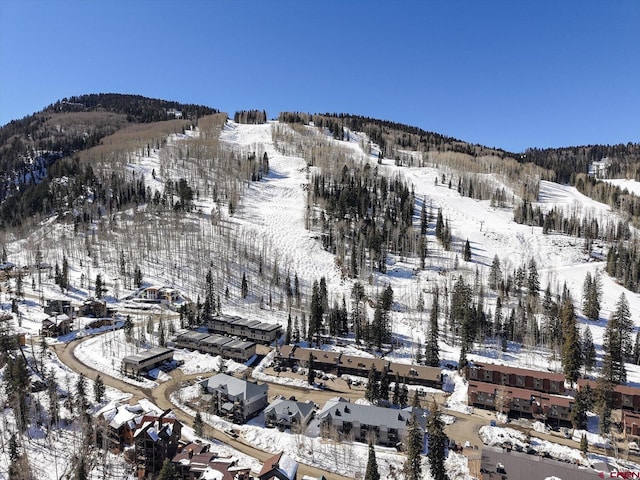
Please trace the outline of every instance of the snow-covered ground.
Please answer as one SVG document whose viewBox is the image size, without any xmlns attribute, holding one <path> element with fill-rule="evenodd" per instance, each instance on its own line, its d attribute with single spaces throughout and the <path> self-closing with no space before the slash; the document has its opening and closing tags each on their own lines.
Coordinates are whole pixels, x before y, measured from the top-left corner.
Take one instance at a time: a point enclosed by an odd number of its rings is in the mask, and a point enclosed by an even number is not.
<svg viewBox="0 0 640 480">
<path fill-rule="evenodd" d="M 604 265 L 584 253 L 582 240 L 558 234 L 543 235 L 542 228 L 514 224 L 512 210 L 493 206 L 488 202 L 464 197 L 441 182 L 433 182 L 444 173 L 435 167 L 397 167 L 390 158 L 378 165 L 376 152 L 370 155 L 361 151 L 362 136 L 350 131 L 350 142 L 339 142 L 358 162 L 376 165 L 383 174 L 402 176 L 413 188 L 417 199 L 425 199 L 449 219 L 456 245 L 454 252 L 445 252 L 432 239 L 429 245 L 434 268 L 419 271 L 416 260 L 390 256 L 387 275 L 373 274 L 365 286 L 372 296 L 387 283 L 393 288 L 397 311 L 392 312 L 393 335 L 401 340 L 390 356 L 394 361 L 409 361 L 426 337 L 428 315 L 416 311 L 417 298 L 437 282 L 450 281 L 460 273 L 453 270 L 463 242 L 468 239 L 472 247 L 472 262 L 459 261 L 460 271 L 472 276 L 475 267 L 485 277 L 495 255 L 499 256 L 504 271 L 511 271 L 533 259 L 537 262 L 543 288 L 548 283 L 558 290 L 565 283 L 573 295 L 579 315 L 585 274 L 603 270 Z M 304 289 L 323 276 L 326 280 L 331 303 L 344 297 L 349 304 L 353 280 L 344 278 L 331 255 L 305 226 L 307 171 L 307 161 L 300 157 L 281 154 L 272 141 L 271 125 L 242 125 L 228 122 L 221 135 L 221 142 L 230 148 L 252 150 L 257 145 L 268 154 L 270 171 L 261 182 L 249 182 L 234 216 L 219 211 L 238 239 L 263 239 L 284 272 L 297 274 Z M 126 341 L 122 330 L 99 332 L 82 329 L 83 321 L 76 322 L 77 331 L 56 341 L 64 342 L 91 335 L 75 352 L 82 362 L 99 371 L 145 388 L 151 388 L 168 378 L 165 372 L 153 371 L 154 380 L 135 380 L 121 376 L 119 369 L 121 358 L 157 341 L 157 331 L 151 335 L 142 333 L 148 315 L 176 323 L 175 316 L 156 306 L 142 312 L 117 299 L 131 293 L 115 275 L 109 278 L 109 304 L 134 317 L 137 339 L 146 338 L 138 347 Z M 329 444 L 317 438 L 268 430 L 255 423 L 241 427 L 244 438 L 259 448 L 274 452 L 282 448 L 300 452 L 300 460 L 327 469 L 345 465 L 345 471 L 354 476 L 362 474 L 366 460 L 366 446 Z M 25 301 L 20 304 L 19 328 L 35 338 L 44 317 L 39 298 L 65 297 L 77 304 L 91 294 L 87 279 L 100 270 L 88 259 L 81 265 L 74 262 L 70 265 L 71 290 L 63 295 L 53 283 L 50 271 L 43 273 L 42 284 L 33 289 L 31 276 L 25 280 Z M 547 351 L 511 347 L 505 352 L 495 344 L 478 345 L 469 355 L 470 360 L 500 363 L 525 367 L 558 369 L 558 364 Z M 554 206 L 600 218 L 611 215 L 609 207 L 582 196 L 575 188 L 541 181 L 539 205 L 546 210 Z M 634 324 L 640 327 L 640 296 L 630 293 L 604 274 L 601 319 L 592 323 L 579 316 L 580 325 L 589 325 L 600 355 L 604 327 L 621 293 L 626 294 Z M 251 294 L 247 300 L 223 299 L 223 311 L 229 314 L 287 325 L 285 309 L 265 308 Z M 191 296 L 200 292 L 202 280 L 171 265 L 155 265 L 145 270 L 145 280 L 160 285 L 175 285 L 178 281 Z M 19 265 L 32 263 L 33 248 L 29 245 L 46 237 L 61 238 L 71 232 L 51 220 L 28 239 L 7 244 L 9 259 Z M 128 168 L 143 176 L 147 185 L 161 189 L 164 181 L 152 172 L 161 172 L 161 151 L 152 151 L 145 155 L 133 156 Z M 177 349 L 175 359 L 185 362 L 180 368 L 187 374 L 208 373 L 219 369 L 219 358 Z M 448 376 L 444 391 L 450 392 L 446 407 L 453 411 L 467 413 L 472 411 L 466 404 L 466 384 L 456 372 L 443 370 Z M 379 448 L 378 461 L 385 476 L 400 467 L 401 455 Z M 460 351 L 443 339 L 440 346 L 443 363 L 457 362 Z M 198 213 L 191 215 L 196 230 L 208 231 L 211 227 L 211 215 Z M 198 212 L 212 212 L 220 208 L 213 201 L 202 198 L 195 200 Z M 448 460 L 451 470 L 465 476 L 464 461 L 452 453 Z M 253 370 L 254 378 L 266 381 L 290 382 L 279 377 L 269 376 L 259 367 Z M 627 365 L 630 384 L 640 386 L 640 367 Z M 197 131 L 171 137 L 169 145 L 174 147 L 186 138 L 196 136 Z M 58 365 L 60 376 L 75 384 L 75 375 Z M 5 309 L 10 308 L 10 296 L 0 292 L 0 302 Z M 245 365 L 226 362 L 227 371 L 243 370 Z M 44 453 L 35 462 L 43 466 L 52 459 Z M 53 473 L 42 466 L 42 479 L 53 478 Z M 540 443 L 536 448 L 556 448 Z"/>
</svg>

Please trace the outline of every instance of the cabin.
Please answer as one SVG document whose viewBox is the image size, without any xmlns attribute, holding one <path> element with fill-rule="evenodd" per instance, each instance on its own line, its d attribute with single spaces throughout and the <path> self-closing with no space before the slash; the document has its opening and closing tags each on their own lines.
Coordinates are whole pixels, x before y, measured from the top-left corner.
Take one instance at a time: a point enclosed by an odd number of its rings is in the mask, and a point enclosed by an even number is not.
<svg viewBox="0 0 640 480">
<path fill-rule="evenodd" d="M 119 405 L 110 403 L 95 413 L 96 431 L 96 444 L 100 447 L 105 449 L 122 451 L 124 447 L 133 445 L 134 435 L 136 427 L 136 419 L 150 413 L 140 404 L 133 405 L 123 404 Z"/>
<path fill-rule="evenodd" d="M 43 320 L 41 324 L 41 335 L 49 337 L 56 337 L 66 335 L 72 331 L 73 325 L 73 319 L 66 314 L 57 314 L 55 315 Z"/>
</svg>

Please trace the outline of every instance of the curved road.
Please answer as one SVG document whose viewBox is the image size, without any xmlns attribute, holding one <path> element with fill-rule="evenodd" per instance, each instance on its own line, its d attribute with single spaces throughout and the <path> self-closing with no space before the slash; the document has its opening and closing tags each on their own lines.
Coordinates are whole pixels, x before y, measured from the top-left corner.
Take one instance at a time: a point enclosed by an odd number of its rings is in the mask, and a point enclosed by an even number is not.
<svg viewBox="0 0 640 480">
<path fill-rule="evenodd" d="M 51 346 L 62 362 L 77 373 L 94 378 L 100 374 L 105 384 L 121 391 L 132 394 L 134 401 L 143 398 L 151 399 L 161 410 L 172 409 L 179 421 L 185 425 L 192 426 L 193 418 L 171 403 L 169 398 L 172 392 L 178 388 L 181 382 L 193 380 L 202 374 L 185 375 L 181 370 L 176 369 L 171 372 L 171 380 L 160 384 L 152 389 L 138 387 L 94 369 L 86 365 L 76 358 L 73 352 L 76 346 L 87 338 L 83 338 L 68 343 L 56 344 Z M 265 452 L 246 443 L 240 439 L 234 439 L 206 424 L 204 434 L 209 438 L 214 439 L 256 459 L 263 463 L 269 458 L 274 454 Z M 346 477 L 332 472 L 328 472 L 303 463 L 299 463 L 298 476 L 308 475 L 317 478 L 323 475 L 327 478 L 342 480 L 352 480 L 351 477 Z M 273 384 L 273 389 L 278 394 L 282 394 L 286 396 L 299 395 L 306 390 L 297 388 Z"/>
</svg>

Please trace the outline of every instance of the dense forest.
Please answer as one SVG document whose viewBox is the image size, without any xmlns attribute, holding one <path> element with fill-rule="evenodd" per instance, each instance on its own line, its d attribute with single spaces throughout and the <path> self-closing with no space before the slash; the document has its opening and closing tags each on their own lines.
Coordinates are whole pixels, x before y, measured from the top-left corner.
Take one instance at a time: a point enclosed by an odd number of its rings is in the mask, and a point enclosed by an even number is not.
<svg viewBox="0 0 640 480">
<path fill-rule="evenodd" d="M 57 168 L 51 168 L 60 161 L 71 159 L 76 153 L 99 145 L 103 139 L 130 125 L 167 121 L 179 117 L 187 124 L 197 122 L 197 118 L 219 112 L 213 108 L 154 99 L 133 95 L 107 94 L 92 94 L 63 99 L 45 108 L 40 112 L 9 123 L 0 129 L 0 203 L 0 226 L 18 226 L 25 219 L 35 214 L 48 214 L 54 211 L 55 203 L 51 183 L 54 178 L 73 177 L 82 171 L 75 160 Z"/>
</svg>

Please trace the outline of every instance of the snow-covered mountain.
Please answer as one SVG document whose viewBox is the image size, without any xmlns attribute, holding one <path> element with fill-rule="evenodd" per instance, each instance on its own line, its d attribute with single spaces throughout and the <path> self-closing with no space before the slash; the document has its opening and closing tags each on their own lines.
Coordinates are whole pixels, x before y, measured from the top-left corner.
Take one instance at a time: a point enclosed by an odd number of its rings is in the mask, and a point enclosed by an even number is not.
<svg viewBox="0 0 640 480">
<path fill-rule="evenodd" d="M 397 158 L 385 158 L 382 148 L 362 132 L 346 129 L 340 141 L 328 129 L 275 122 L 248 125 L 220 119 L 172 133 L 153 132 L 154 141 L 136 139 L 114 152 L 104 140 L 99 152 L 80 159 L 98 175 L 113 179 L 109 191 L 124 187 L 114 198 L 89 180 L 76 190 L 78 196 L 58 199 L 67 208 L 27 229 L 6 229 L 0 236 L 5 254 L 3 264 L 16 266 L 4 272 L 0 304 L 5 311 L 13 310 L 14 329 L 24 333 L 34 359 L 38 358 L 44 299 L 67 299 L 77 306 L 94 295 L 97 276 L 106 288 L 104 298 L 122 322 L 127 314 L 133 318 L 137 344 L 157 344 L 160 323 L 167 323 L 171 332 L 184 326 L 176 312 L 156 305 L 144 311 L 132 299 L 142 287 L 157 285 L 172 287 L 193 303 L 202 303 L 206 296 L 206 276 L 210 272 L 216 300 L 222 313 L 289 326 L 289 314 L 302 332 L 308 324 L 314 283 L 325 279 L 329 307 L 344 305 L 349 313 L 354 307 L 352 292 L 358 283 L 370 301 L 364 306 L 366 323 L 373 322 L 377 299 L 388 286 L 393 290 L 393 306 L 389 314 L 391 339 L 380 349 L 356 345 L 354 329 L 339 333 L 337 343 L 325 340 L 322 348 L 354 352 L 366 356 L 378 355 L 409 364 L 423 348 L 429 332 L 429 313 L 437 290 L 441 307 L 439 348 L 442 364 L 456 364 L 460 357 L 460 345 L 445 311 L 455 283 L 461 277 L 473 288 L 475 301 L 480 300 L 490 319 L 500 295 L 503 311 L 516 310 L 521 297 L 514 290 L 504 297 L 486 284 L 495 258 L 499 258 L 504 278 L 535 262 L 542 294 L 547 285 L 556 296 L 566 287 L 575 301 L 579 329 L 590 328 L 600 363 L 605 326 L 622 293 L 626 294 L 635 330 L 640 324 L 640 296 L 625 289 L 604 272 L 610 243 L 598 239 L 588 251 L 582 238 L 514 222 L 514 211 L 523 200 L 521 185 L 505 173 L 468 172 L 467 159 L 452 153 L 397 150 Z M 416 240 L 421 234 L 421 208 L 432 214 L 424 231 L 426 258 L 396 247 L 387 239 L 383 268 L 377 268 L 365 246 L 360 251 L 364 267 L 354 276 L 343 267 L 352 254 L 322 242 L 331 227 L 330 216 L 312 197 L 314 175 L 325 172 L 338 179 L 344 166 L 349 171 L 375 170 L 375 176 L 408 185 L 415 202 L 413 221 Z M 90 322 L 78 318 L 71 334 L 46 341 L 51 345 L 99 333 L 75 351 L 81 362 L 105 375 L 126 380 L 119 372 L 119 359 L 136 351 L 119 330 L 103 334 L 85 327 Z M 496 338 L 488 334 L 468 352 L 467 359 L 562 372 L 560 361 L 550 342 L 509 341 L 505 350 Z M 625 219 L 618 212 L 580 193 L 573 187 L 539 179 L 532 207 L 593 219 L 603 224 Z M 32 450 L 30 457 L 38 478 L 56 478 L 69 464 L 58 451 L 73 449 L 73 433 L 53 433 L 34 421 L 21 445 Z M 587 273 L 602 280 L 600 319 L 588 321 L 582 313 L 583 284 Z M 61 390 L 72 395 L 77 375 L 50 354 L 45 361 L 55 371 Z M 206 373 L 216 368 L 205 355 L 180 353 L 185 373 Z M 245 436 L 261 449 L 293 447 L 276 435 L 262 438 L 260 430 L 248 428 Z M 501 201 L 477 199 L 455 187 L 464 180 L 502 194 Z M 436 212 L 445 219 L 453 242 L 448 250 L 436 237 Z M 401 455 L 381 451 L 382 472 L 387 473 L 401 467 Z M 354 461 L 330 471 L 356 476 L 365 464 Z M 15 430 L 12 411 L 5 408 L 4 445 Z M 640 386 L 640 367 L 626 363 L 629 385 Z M 449 468 L 465 478 L 464 462 L 451 455 Z M 329 470 L 336 462 L 316 454 L 316 466 Z M 61 468 L 55 475 L 45 466 L 60 458 Z M 158 381 L 145 380 L 131 385 L 153 389 Z M 349 242 L 349 229 L 330 233 Z M 366 457 L 366 448 L 355 446 L 355 457 Z M 51 434 L 61 438 L 51 455 Z M 10 462 L 6 457 L 0 464 L 2 477 Z M 541 311 L 531 316 L 544 328 Z M 109 389 L 109 398 L 123 398 L 122 394 Z M 59 280 L 64 266 L 66 278 L 62 289 Z M 465 260 L 465 243 L 470 246 L 470 258 Z M 59 178 L 60 191 L 64 191 L 65 177 Z M 341 224 L 356 225 L 355 217 Z M 296 279 L 297 292 L 289 295 Z M 355 458 L 343 451 L 340 458 Z"/>
</svg>

